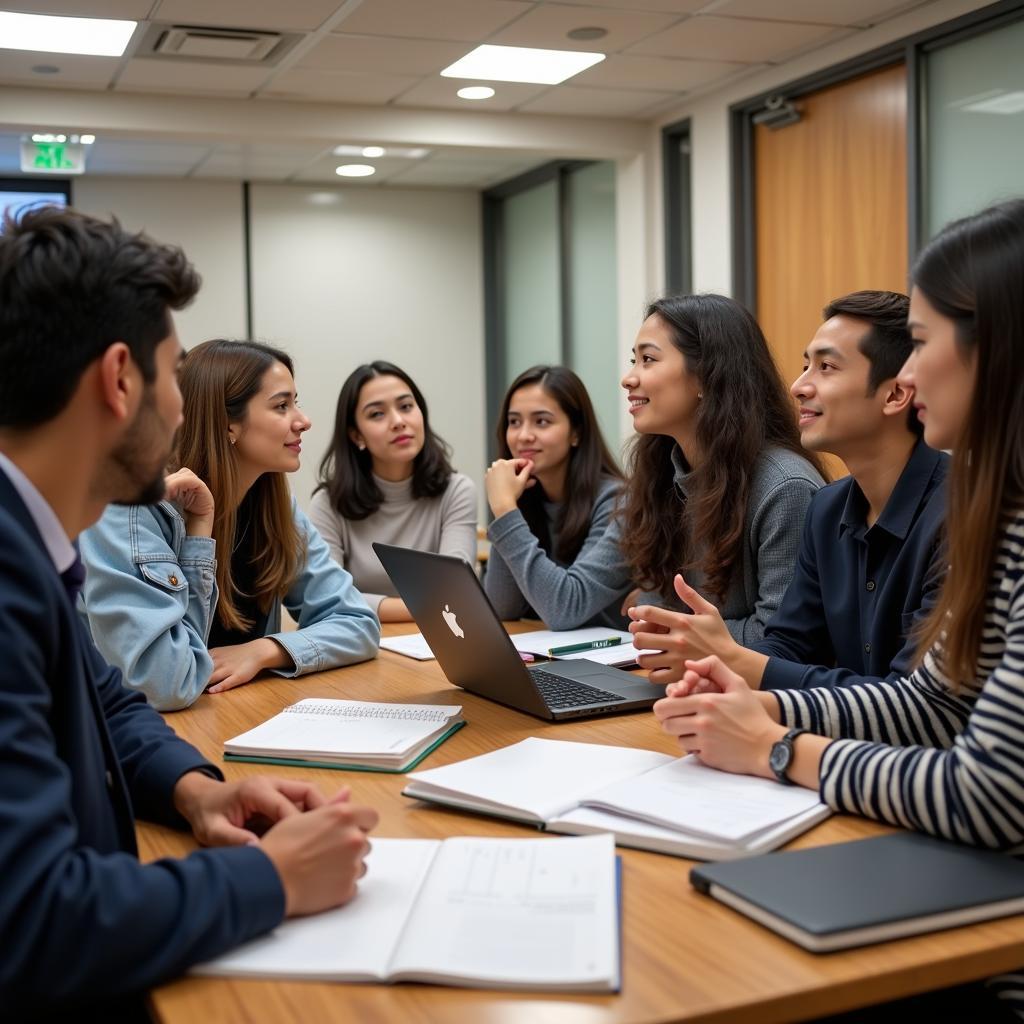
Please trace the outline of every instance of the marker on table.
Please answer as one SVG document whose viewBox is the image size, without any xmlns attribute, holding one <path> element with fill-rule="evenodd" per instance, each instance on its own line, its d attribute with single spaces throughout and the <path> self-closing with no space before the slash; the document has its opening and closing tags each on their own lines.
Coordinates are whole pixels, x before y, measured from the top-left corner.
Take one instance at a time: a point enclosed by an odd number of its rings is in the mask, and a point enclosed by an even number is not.
<svg viewBox="0 0 1024 1024">
<path fill-rule="evenodd" d="M 621 644 L 622 638 L 617 636 L 549 648 L 548 657 L 556 657 L 569 654 L 612 647 Z"/>
</svg>

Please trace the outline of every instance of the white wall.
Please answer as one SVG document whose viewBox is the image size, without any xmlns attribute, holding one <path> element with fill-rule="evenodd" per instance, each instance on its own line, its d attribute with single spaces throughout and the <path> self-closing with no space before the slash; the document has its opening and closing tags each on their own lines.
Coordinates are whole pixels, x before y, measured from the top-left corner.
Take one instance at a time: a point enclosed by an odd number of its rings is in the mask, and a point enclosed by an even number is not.
<svg viewBox="0 0 1024 1024">
<path fill-rule="evenodd" d="M 385 358 L 409 372 L 426 396 L 434 429 L 453 446 L 455 466 L 470 475 L 482 490 L 486 437 L 484 378 L 482 248 L 479 193 L 467 190 L 331 189 L 257 184 L 251 188 L 255 338 L 283 347 L 294 357 L 300 401 L 314 422 L 303 451 L 303 466 L 291 482 L 301 504 L 305 505 L 314 486 L 317 466 L 331 438 L 338 392 L 348 373 L 362 362 Z"/>
<path fill-rule="evenodd" d="M 105 218 L 115 214 L 126 228 L 145 231 L 158 241 L 180 245 L 203 277 L 202 289 L 192 305 L 175 316 L 180 339 L 186 348 L 213 337 L 245 337 L 245 298 L 242 184 L 177 180 L 125 179 L 85 176 L 73 181 L 72 203 L 80 211 Z"/>
<path fill-rule="evenodd" d="M 741 79 L 725 89 L 701 95 L 661 116 L 649 135 L 648 153 L 652 168 L 657 168 L 648 191 L 650 233 L 648 265 L 652 270 L 651 291 L 660 291 L 664 286 L 664 246 L 661 165 L 661 127 L 684 118 L 691 118 L 692 164 L 693 290 L 731 293 L 732 283 L 731 207 L 732 197 L 729 140 L 729 106 L 852 58 L 987 5 L 987 0 L 938 0 L 810 54 Z"/>
</svg>

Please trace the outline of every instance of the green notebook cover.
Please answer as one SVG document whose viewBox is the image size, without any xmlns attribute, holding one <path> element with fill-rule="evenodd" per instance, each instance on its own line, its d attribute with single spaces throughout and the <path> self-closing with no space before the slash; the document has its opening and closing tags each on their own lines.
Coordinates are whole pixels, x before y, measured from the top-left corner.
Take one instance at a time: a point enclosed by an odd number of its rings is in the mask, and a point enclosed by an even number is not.
<svg viewBox="0 0 1024 1024">
<path fill-rule="evenodd" d="M 349 771 L 361 771 L 394 774 L 406 773 L 417 766 L 442 743 L 466 724 L 464 720 L 454 723 L 425 750 L 411 762 L 399 768 L 359 765 L 300 759 L 279 758 L 251 755 L 223 754 L 223 760 L 228 761 L 267 764 L 283 766 L 322 768 Z"/>
</svg>

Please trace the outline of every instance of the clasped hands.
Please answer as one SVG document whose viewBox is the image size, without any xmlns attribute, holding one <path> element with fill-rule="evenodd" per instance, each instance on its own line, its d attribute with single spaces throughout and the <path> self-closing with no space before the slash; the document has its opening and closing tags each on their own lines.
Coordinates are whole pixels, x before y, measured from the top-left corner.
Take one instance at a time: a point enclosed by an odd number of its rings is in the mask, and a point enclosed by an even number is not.
<svg viewBox="0 0 1024 1024">
<path fill-rule="evenodd" d="M 284 888 L 286 915 L 291 916 L 313 913 L 343 904 L 353 897 L 358 881 L 366 872 L 365 858 L 371 847 L 366 835 L 377 825 L 378 815 L 372 808 L 352 803 L 348 786 L 328 798 L 308 783 L 265 776 L 251 777 L 239 782 L 221 782 L 195 770 L 180 777 L 173 791 L 173 805 L 189 824 L 198 841 L 205 846 L 258 845 L 275 866 Z"/>
</svg>

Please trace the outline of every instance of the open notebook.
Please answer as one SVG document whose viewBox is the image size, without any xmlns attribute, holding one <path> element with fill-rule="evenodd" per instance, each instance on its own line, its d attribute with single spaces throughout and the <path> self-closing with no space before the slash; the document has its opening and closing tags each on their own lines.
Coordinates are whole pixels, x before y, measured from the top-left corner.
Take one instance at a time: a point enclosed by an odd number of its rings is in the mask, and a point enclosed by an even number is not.
<svg viewBox="0 0 1024 1024">
<path fill-rule="evenodd" d="M 603 745 L 530 738 L 496 751 L 435 769 L 413 773 L 403 791 L 406 796 L 537 825 L 549 831 L 577 835 L 611 832 L 620 845 L 704 860 L 729 860 L 774 849 L 827 817 L 830 812 L 814 792 L 748 776 L 733 775 L 708 768 L 693 757 L 676 758 L 655 752 Z"/>
<path fill-rule="evenodd" d="M 587 660 L 610 666 L 622 667 L 635 664 L 638 655 L 655 652 L 638 650 L 633 646 L 631 633 L 608 628 L 587 627 L 581 629 L 566 631 L 542 630 L 512 635 L 511 640 L 516 649 L 522 653 L 545 657 L 549 657 L 549 650 L 596 642 L 600 643 L 612 638 L 618 640 L 617 644 L 554 655 L 560 660 Z M 381 648 L 419 660 L 430 660 L 435 656 L 421 633 L 383 638 L 380 643 Z"/>
<path fill-rule="evenodd" d="M 366 702 L 320 698 L 308 698 L 292 705 L 259 726 L 225 742 L 225 760 L 357 770 L 400 772 L 408 771 L 464 724 L 460 706 L 422 705 Z"/>
<path fill-rule="evenodd" d="M 620 974 L 619 900 L 617 864 L 610 835 L 577 839 L 521 839 L 455 838 L 439 840 L 373 838 L 367 871 L 351 904 L 314 916 L 286 921 L 270 934 L 193 969 L 199 974 L 354 982 L 413 981 L 460 986 L 570 992 L 617 992 Z"/>
</svg>

